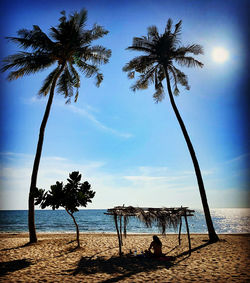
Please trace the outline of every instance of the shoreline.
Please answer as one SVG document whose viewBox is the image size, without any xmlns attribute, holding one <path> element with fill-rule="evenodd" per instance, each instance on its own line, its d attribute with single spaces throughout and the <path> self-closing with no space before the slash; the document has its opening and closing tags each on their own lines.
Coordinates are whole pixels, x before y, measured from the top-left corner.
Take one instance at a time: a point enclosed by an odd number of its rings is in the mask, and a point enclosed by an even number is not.
<svg viewBox="0 0 250 283">
<path fill-rule="evenodd" d="M 74 231 L 47 231 L 45 232 L 36 232 L 37 235 L 49 234 L 51 235 L 56 234 L 54 235 L 63 234 L 76 234 L 76 232 Z M 104 235 L 117 235 L 117 232 L 108 232 L 104 231 L 100 232 L 92 231 L 86 231 L 81 232 L 81 231 L 78 233 L 85 235 L 97 234 Z M 151 235 L 160 235 L 165 236 L 159 232 L 140 232 L 136 233 L 132 232 L 127 232 L 127 235 L 146 235 L 144 236 Z M 9 231 L 5 232 L 0 231 L 0 235 L 29 235 L 29 232 Z M 229 232 L 231 233 L 228 232 L 224 233 L 217 233 L 217 235 L 243 235 L 249 235 L 250 237 L 250 232 Z M 208 233 L 197 233 L 193 232 L 189 234 L 192 235 L 208 235 Z M 173 233 L 169 232 L 171 233 L 166 233 L 165 235 L 178 235 L 178 233 Z M 186 231 L 180 234 L 183 235 L 187 235 Z"/>
<path fill-rule="evenodd" d="M 166 234 L 166 236 L 159 235 L 163 246 L 163 251 L 167 256 L 174 257 L 174 261 L 162 261 L 157 259 L 131 256 L 130 251 L 137 249 L 138 254 L 149 247 L 153 234 L 129 234 L 123 240 L 123 256 L 119 258 L 119 252 L 117 234 L 97 233 L 80 233 L 81 248 L 76 248 L 76 233 L 38 233 L 38 243 L 27 245 L 29 237 L 28 233 L 20 233 L 16 234 L 0 233 L 0 282 L 107 282 L 204 282 L 250 282 L 249 258 L 250 250 L 250 234 L 219 234 L 220 241 L 212 244 L 208 242 L 208 234 L 191 234 L 192 254 L 188 256 L 188 240 L 186 234 L 182 234 L 180 246 L 178 242 L 178 234 Z"/>
</svg>

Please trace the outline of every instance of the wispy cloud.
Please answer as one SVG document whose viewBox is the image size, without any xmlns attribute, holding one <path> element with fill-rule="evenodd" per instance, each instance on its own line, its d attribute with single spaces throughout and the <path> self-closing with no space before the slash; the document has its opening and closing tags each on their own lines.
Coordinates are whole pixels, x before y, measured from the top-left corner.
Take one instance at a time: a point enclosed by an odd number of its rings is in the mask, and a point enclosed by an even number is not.
<svg viewBox="0 0 250 283">
<path fill-rule="evenodd" d="M 81 108 L 76 106 L 72 104 L 68 105 L 66 105 L 63 101 L 55 99 L 54 104 L 59 107 L 65 107 L 65 109 L 70 111 L 83 117 L 88 119 L 90 121 L 98 128 L 103 131 L 114 135 L 119 137 L 128 139 L 134 136 L 130 133 L 126 133 L 116 129 L 107 126 L 102 122 L 96 118 L 96 116 L 92 113 L 99 113 L 99 110 L 87 104 L 86 103 L 85 108 L 81 107 Z M 29 99 L 26 103 L 31 103 L 29 104 L 36 103 L 43 103 L 46 101 L 37 96 L 33 96 L 33 97 Z"/>
<path fill-rule="evenodd" d="M 250 154 L 250 153 L 246 153 L 241 155 L 240 155 L 236 157 L 225 162 L 226 164 L 230 164 L 238 162 L 246 162 L 247 160 L 248 158 L 249 160 Z"/>
<path fill-rule="evenodd" d="M 75 113 L 80 115 L 81 116 L 85 117 L 98 127 L 100 129 L 104 131 L 115 135 L 120 137 L 127 138 L 131 138 L 132 136 L 132 134 L 128 133 L 124 133 L 112 128 L 107 126 L 101 122 L 92 114 L 86 109 L 77 107 L 74 105 L 68 105 L 68 109 Z M 92 108 L 87 107 L 90 109 Z"/>
<path fill-rule="evenodd" d="M 147 182 L 158 181 L 162 181 L 167 180 L 167 177 L 163 177 L 151 176 L 124 176 L 124 179 L 132 181 Z"/>
<path fill-rule="evenodd" d="M 190 184 L 195 187 L 195 181 L 194 174 L 190 174 L 190 172 L 177 172 L 166 167 L 148 167 L 142 166 L 144 167 L 139 167 L 134 171 L 140 174 L 136 175 L 127 175 L 122 177 L 137 189 L 141 187 L 146 188 L 152 188 L 156 187 L 160 189 L 178 189 L 189 188 L 190 190 Z"/>
</svg>

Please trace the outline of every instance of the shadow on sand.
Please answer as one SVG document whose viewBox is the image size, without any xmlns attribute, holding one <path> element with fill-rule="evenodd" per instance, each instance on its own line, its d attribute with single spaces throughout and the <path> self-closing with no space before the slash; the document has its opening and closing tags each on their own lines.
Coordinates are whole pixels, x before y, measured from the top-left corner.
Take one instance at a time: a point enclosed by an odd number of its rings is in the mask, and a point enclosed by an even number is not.
<svg viewBox="0 0 250 283">
<path fill-rule="evenodd" d="M 7 262 L 0 262 L 0 277 L 5 275 L 10 272 L 12 272 L 23 269 L 29 267 L 32 263 L 27 259 L 23 259 L 19 260 L 15 260 Z"/>
<path fill-rule="evenodd" d="M 30 246 L 38 244 L 36 243 L 27 243 L 25 244 L 20 246 L 9 248 L 5 248 L 0 250 L 1 251 L 10 251 L 11 250 L 24 248 Z"/>
<path fill-rule="evenodd" d="M 73 275 L 82 274 L 88 275 L 98 273 L 104 273 L 116 276 L 107 280 L 101 281 L 104 283 L 113 282 L 117 282 L 124 279 L 128 278 L 133 275 L 138 274 L 141 272 L 146 272 L 164 268 L 168 269 L 176 265 L 190 257 L 189 250 L 187 250 L 179 254 L 175 257 L 174 261 L 163 260 L 151 258 L 143 257 L 135 257 L 128 255 L 118 256 L 114 256 L 108 259 L 101 256 L 96 256 L 101 253 L 96 254 L 91 257 L 82 257 L 79 262 L 77 268 L 73 270 L 67 270 L 67 272 L 72 272 Z M 211 244 L 210 242 L 207 242 L 191 249 L 191 253 L 197 251 Z M 179 246 L 175 246 L 171 251 L 178 247 Z"/>
<path fill-rule="evenodd" d="M 125 255 L 121 257 L 117 256 L 114 256 L 108 259 L 100 256 L 96 257 L 97 258 L 82 257 L 78 264 L 77 268 L 75 270 L 71 270 L 73 275 L 76 275 L 80 273 L 87 275 L 91 274 L 100 273 L 113 274 L 117 276 L 113 278 L 102 282 L 117 282 L 123 279 L 125 279 L 137 273 L 151 271 L 155 270 L 159 268 L 169 268 L 174 264 L 169 261 L 165 261 L 157 260 L 152 258 L 136 257 Z"/>
</svg>

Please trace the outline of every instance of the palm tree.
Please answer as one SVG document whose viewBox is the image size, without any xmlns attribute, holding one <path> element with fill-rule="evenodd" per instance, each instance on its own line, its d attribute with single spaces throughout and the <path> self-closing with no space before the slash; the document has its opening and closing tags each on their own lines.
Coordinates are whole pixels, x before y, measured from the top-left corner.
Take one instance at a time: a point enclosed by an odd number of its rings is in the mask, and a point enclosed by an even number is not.
<svg viewBox="0 0 250 283">
<path fill-rule="evenodd" d="M 146 89 L 150 84 L 154 83 L 155 88 L 155 92 L 153 96 L 156 102 L 162 101 L 164 97 L 164 91 L 162 81 L 166 78 L 167 88 L 171 104 L 180 126 L 189 150 L 193 163 L 197 179 L 204 212 L 209 235 L 209 239 L 212 243 L 219 239 L 214 229 L 210 213 L 205 190 L 201 173 L 194 149 L 184 124 L 175 103 L 171 87 L 171 82 L 175 96 L 179 94 L 178 84 L 183 85 L 188 91 L 189 88 L 187 76 L 181 71 L 174 66 L 174 61 L 175 62 L 182 66 L 193 67 L 203 67 L 203 64 L 187 54 L 193 53 L 194 55 L 203 54 L 203 48 L 199 45 L 195 44 L 184 46 L 180 46 L 180 34 L 182 21 L 179 21 L 175 26 L 174 30 L 172 32 L 172 20 L 169 19 L 163 34 L 159 34 L 157 27 L 155 26 L 148 27 L 147 36 L 138 37 L 134 37 L 132 45 L 126 49 L 144 52 L 144 55 L 136 57 L 124 66 L 123 71 L 128 72 L 128 77 L 131 79 L 135 77 L 135 72 L 140 73 L 139 77 L 135 83 L 131 88 L 134 91 L 141 89 Z"/>
<path fill-rule="evenodd" d="M 18 37 L 8 37 L 9 40 L 19 45 L 24 51 L 18 53 L 7 57 L 3 60 L 4 64 L 0 71 L 12 70 L 8 76 L 8 80 L 13 80 L 23 76 L 38 72 L 47 68 L 56 63 L 55 69 L 46 77 L 38 95 L 46 96 L 49 92 L 49 96 L 45 111 L 40 128 L 37 148 L 32 171 L 28 205 L 29 209 L 28 219 L 29 227 L 30 243 L 37 242 L 34 214 L 34 194 L 37 181 L 37 177 L 42 149 L 45 129 L 49 115 L 55 91 L 57 87 L 57 92 L 63 94 L 68 104 L 73 96 L 76 103 L 80 84 L 80 77 L 76 67 L 88 78 L 95 76 L 97 88 L 103 80 L 103 74 L 99 72 L 99 65 L 107 63 L 112 51 L 100 45 L 91 46 L 92 41 L 101 38 L 109 32 L 103 28 L 96 24 L 89 30 L 85 29 L 87 18 L 87 11 L 84 9 L 79 12 L 75 12 L 67 17 L 65 11 L 61 12 L 59 23 L 56 27 L 52 27 L 48 36 L 41 30 L 39 26 L 34 25 L 32 30 L 22 29 L 18 31 Z"/>
</svg>

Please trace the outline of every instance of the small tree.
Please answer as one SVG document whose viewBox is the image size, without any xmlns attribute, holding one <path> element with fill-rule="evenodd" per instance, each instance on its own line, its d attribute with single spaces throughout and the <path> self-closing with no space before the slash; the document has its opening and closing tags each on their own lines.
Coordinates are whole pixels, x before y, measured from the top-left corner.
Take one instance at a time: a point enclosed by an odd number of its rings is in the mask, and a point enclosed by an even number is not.
<svg viewBox="0 0 250 283">
<path fill-rule="evenodd" d="M 62 206 L 66 211 L 72 218 L 76 227 L 77 238 L 76 238 L 78 246 L 80 248 L 79 233 L 79 228 L 77 223 L 73 214 L 78 211 L 78 207 L 81 206 L 86 207 L 88 202 L 92 203 L 91 199 L 95 196 L 95 192 L 91 190 L 91 185 L 87 181 L 80 183 L 81 179 L 81 175 L 77 170 L 69 174 L 69 178 L 67 179 L 68 183 L 64 186 L 62 182 L 57 181 L 55 185 L 51 185 L 50 189 L 47 193 L 42 189 L 37 189 L 35 195 L 35 205 L 41 204 L 39 206 L 43 209 L 47 207 L 52 207 L 53 210 L 57 209 Z"/>
</svg>

